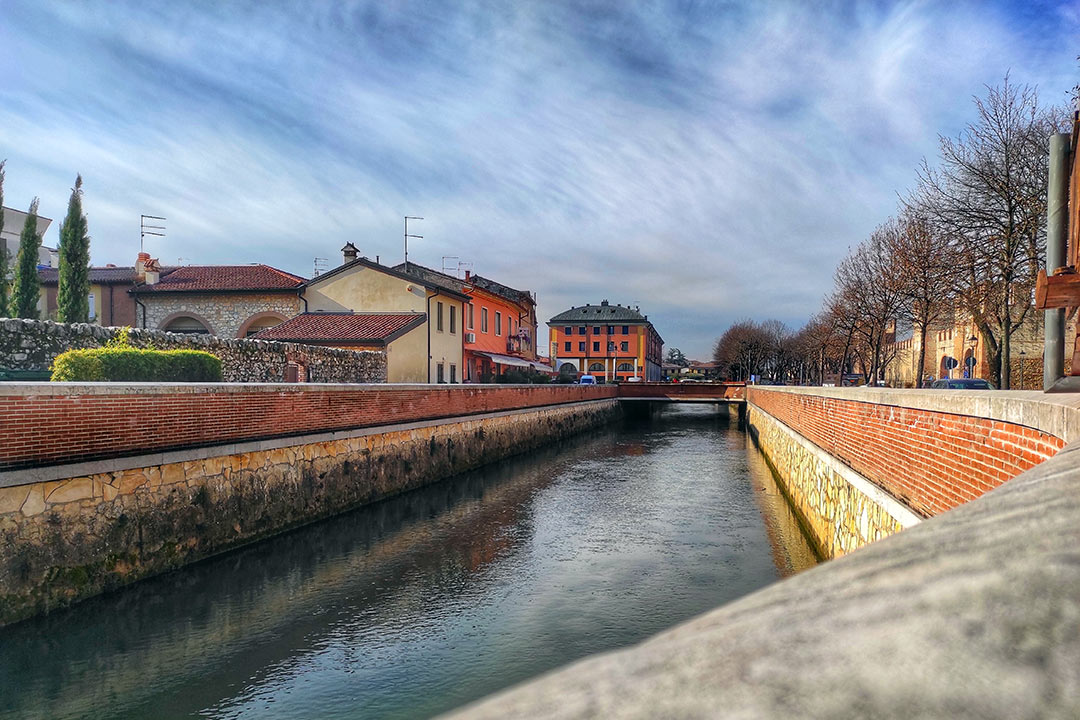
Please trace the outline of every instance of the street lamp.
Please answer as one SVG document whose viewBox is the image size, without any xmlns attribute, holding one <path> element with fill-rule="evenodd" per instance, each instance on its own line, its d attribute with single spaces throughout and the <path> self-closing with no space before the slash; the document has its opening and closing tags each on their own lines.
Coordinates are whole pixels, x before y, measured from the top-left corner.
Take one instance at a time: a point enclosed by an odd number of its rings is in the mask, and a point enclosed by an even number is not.
<svg viewBox="0 0 1080 720">
<path fill-rule="evenodd" d="M 965 358 L 965 364 L 967 365 L 968 377 L 975 378 L 975 370 L 976 364 L 975 351 L 978 341 L 978 337 L 974 334 L 966 340 L 971 343 L 971 354 L 970 359 Z"/>
<path fill-rule="evenodd" d="M 1020 389 L 1023 391 L 1024 387 L 1025 358 L 1026 354 L 1024 350 L 1019 351 L 1020 361 Z"/>
</svg>

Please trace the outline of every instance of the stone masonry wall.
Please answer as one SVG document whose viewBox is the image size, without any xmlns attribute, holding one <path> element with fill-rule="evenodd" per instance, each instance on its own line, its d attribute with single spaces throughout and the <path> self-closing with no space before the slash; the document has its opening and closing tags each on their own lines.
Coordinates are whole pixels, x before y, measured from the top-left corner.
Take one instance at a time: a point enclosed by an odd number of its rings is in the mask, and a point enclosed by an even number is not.
<svg viewBox="0 0 1080 720">
<path fill-rule="evenodd" d="M 43 612 L 246 543 L 572 435 L 611 420 L 618 414 L 618 400 L 606 399 L 370 430 L 231 446 L 229 454 L 215 454 L 213 450 L 194 451 L 160 464 L 113 470 L 104 462 L 96 472 L 58 480 L 0 487 L 0 625 Z"/>
<path fill-rule="evenodd" d="M 277 312 L 288 318 L 299 314 L 301 302 L 297 294 L 279 293 L 243 294 L 218 293 L 204 295 L 167 292 L 141 294 L 137 296 L 146 308 L 145 325 L 146 329 L 160 329 L 166 318 L 176 313 L 191 313 L 209 324 L 209 333 L 224 338 L 236 338 L 242 325 L 253 315 L 263 312 Z M 141 311 L 137 306 L 136 311 L 141 321 Z"/>
<path fill-rule="evenodd" d="M 128 335 L 134 347 L 154 347 L 160 349 L 188 349 L 205 350 L 219 357 L 223 364 L 223 380 L 227 382 L 284 382 L 286 366 L 291 361 L 304 365 L 308 382 L 345 382 L 378 383 L 386 381 L 386 354 L 379 351 L 357 351 L 246 339 L 230 339 L 211 336 L 178 334 L 132 328 Z M 49 321 L 10 319 L 0 319 L 0 369 L 47 371 L 56 355 L 70 349 L 101 347 L 118 334 L 118 329 L 89 324 L 62 324 Z"/>
<path fill-rule="evenodd" d="M 792 430 L 757 408 L 751 407 L 748 414 L 748 428 L 755 442 L 780 480 L 780 486 L 823 557 L 831 558 L 840 556 L 869 543 L 895 533 L 917 521 L 913 514 L 888 502 L 868 481 L 859 482 L 854 473 L 841 465 L 797 436 Z"/>
</svg>

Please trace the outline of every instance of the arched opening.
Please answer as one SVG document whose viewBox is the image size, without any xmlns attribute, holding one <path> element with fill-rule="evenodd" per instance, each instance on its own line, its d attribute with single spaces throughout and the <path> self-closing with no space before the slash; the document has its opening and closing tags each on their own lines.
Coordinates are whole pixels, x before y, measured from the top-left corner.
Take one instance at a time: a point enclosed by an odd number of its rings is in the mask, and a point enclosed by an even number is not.
<svg viewBox="0 0 1080 720">
<path fill-rule="evenodd" d="M 181 334 L 212 334 L 209 325 L 199 318 L 191 314 L 176 314 L 165 319 L 160 328 L 163 331 Z"/>
<path fill-rule="evenodd" d="M 601 372 L 605 370 L 604 364 L 598 362 L 594 362 L 589 365 L 589 372 Z"/>
<path fill-rule="evenodd" d="M 626 362 L 618 364 L 617 368 L 616 368 L 618 372 L 634 372 L 634 367 L 631 363 L 624 363 Z"/>
<path fill-rule="evenodd" d="M 560 372 L 576 372 L 578 368 L 576 364 L 572 362 L 567 361 L 560 364 L 559 368 Z"/>
<path fill-rule="evenodd" d="M 277 326 L 289 318 L 280 313 L 271 311 L 266 311 L 254 314 L 247 319 L 241 326 L 237 334 L 237 338 L 243 338 L 250 337 L 263 330 Z"/>
</svg>

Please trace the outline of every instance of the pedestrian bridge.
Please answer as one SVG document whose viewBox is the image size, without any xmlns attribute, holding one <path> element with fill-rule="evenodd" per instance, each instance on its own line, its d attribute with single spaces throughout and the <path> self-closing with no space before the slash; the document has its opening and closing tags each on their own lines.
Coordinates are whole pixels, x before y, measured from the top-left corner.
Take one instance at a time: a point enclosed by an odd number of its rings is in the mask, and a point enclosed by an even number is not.
<svg viewBox="0 0 1080 720">
<path fill-rule="evenodd" d="M 643 382 L 641 383 L 620 383 L 617 397 L 623 401 L 676 402 L 689 403 L 714 403 L 745 404 L 745 382 Z"/>
</svg>

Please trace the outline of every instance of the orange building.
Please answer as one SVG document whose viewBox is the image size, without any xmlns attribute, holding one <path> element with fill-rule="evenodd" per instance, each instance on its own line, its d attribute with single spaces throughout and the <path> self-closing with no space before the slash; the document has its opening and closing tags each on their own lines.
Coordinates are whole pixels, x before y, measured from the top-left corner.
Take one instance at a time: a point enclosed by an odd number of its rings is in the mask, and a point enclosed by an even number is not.
<svg viewBox="0 0 1080 720">
<path fill-rule="evenodd" d="M 559 370 L 568 365 L 576 372 L 592 374 L 610 381 L 638 377 L 648 381 L 660 381 L 662 377 L 663 340 L 647 317 L 634 308 L 611 304 L 606 299 L 600 304 L 572 308 L 549 319 L 552 365 Z"/>
<path fill-rule="evenodd" d="M 467 271 L 462 279 L 409 262 L 407 272 L 403 264 L 394 268 L 468 296 L 471 300 L 464 308 L 463 365 L 465 382 L 488 382 L 510 368 L 532 371 L 550 372 L 551 368 L 539 362 L 535 340 L 537 328 L 535 301 L 530 292 L 515 289 Z"/>
</svg>

